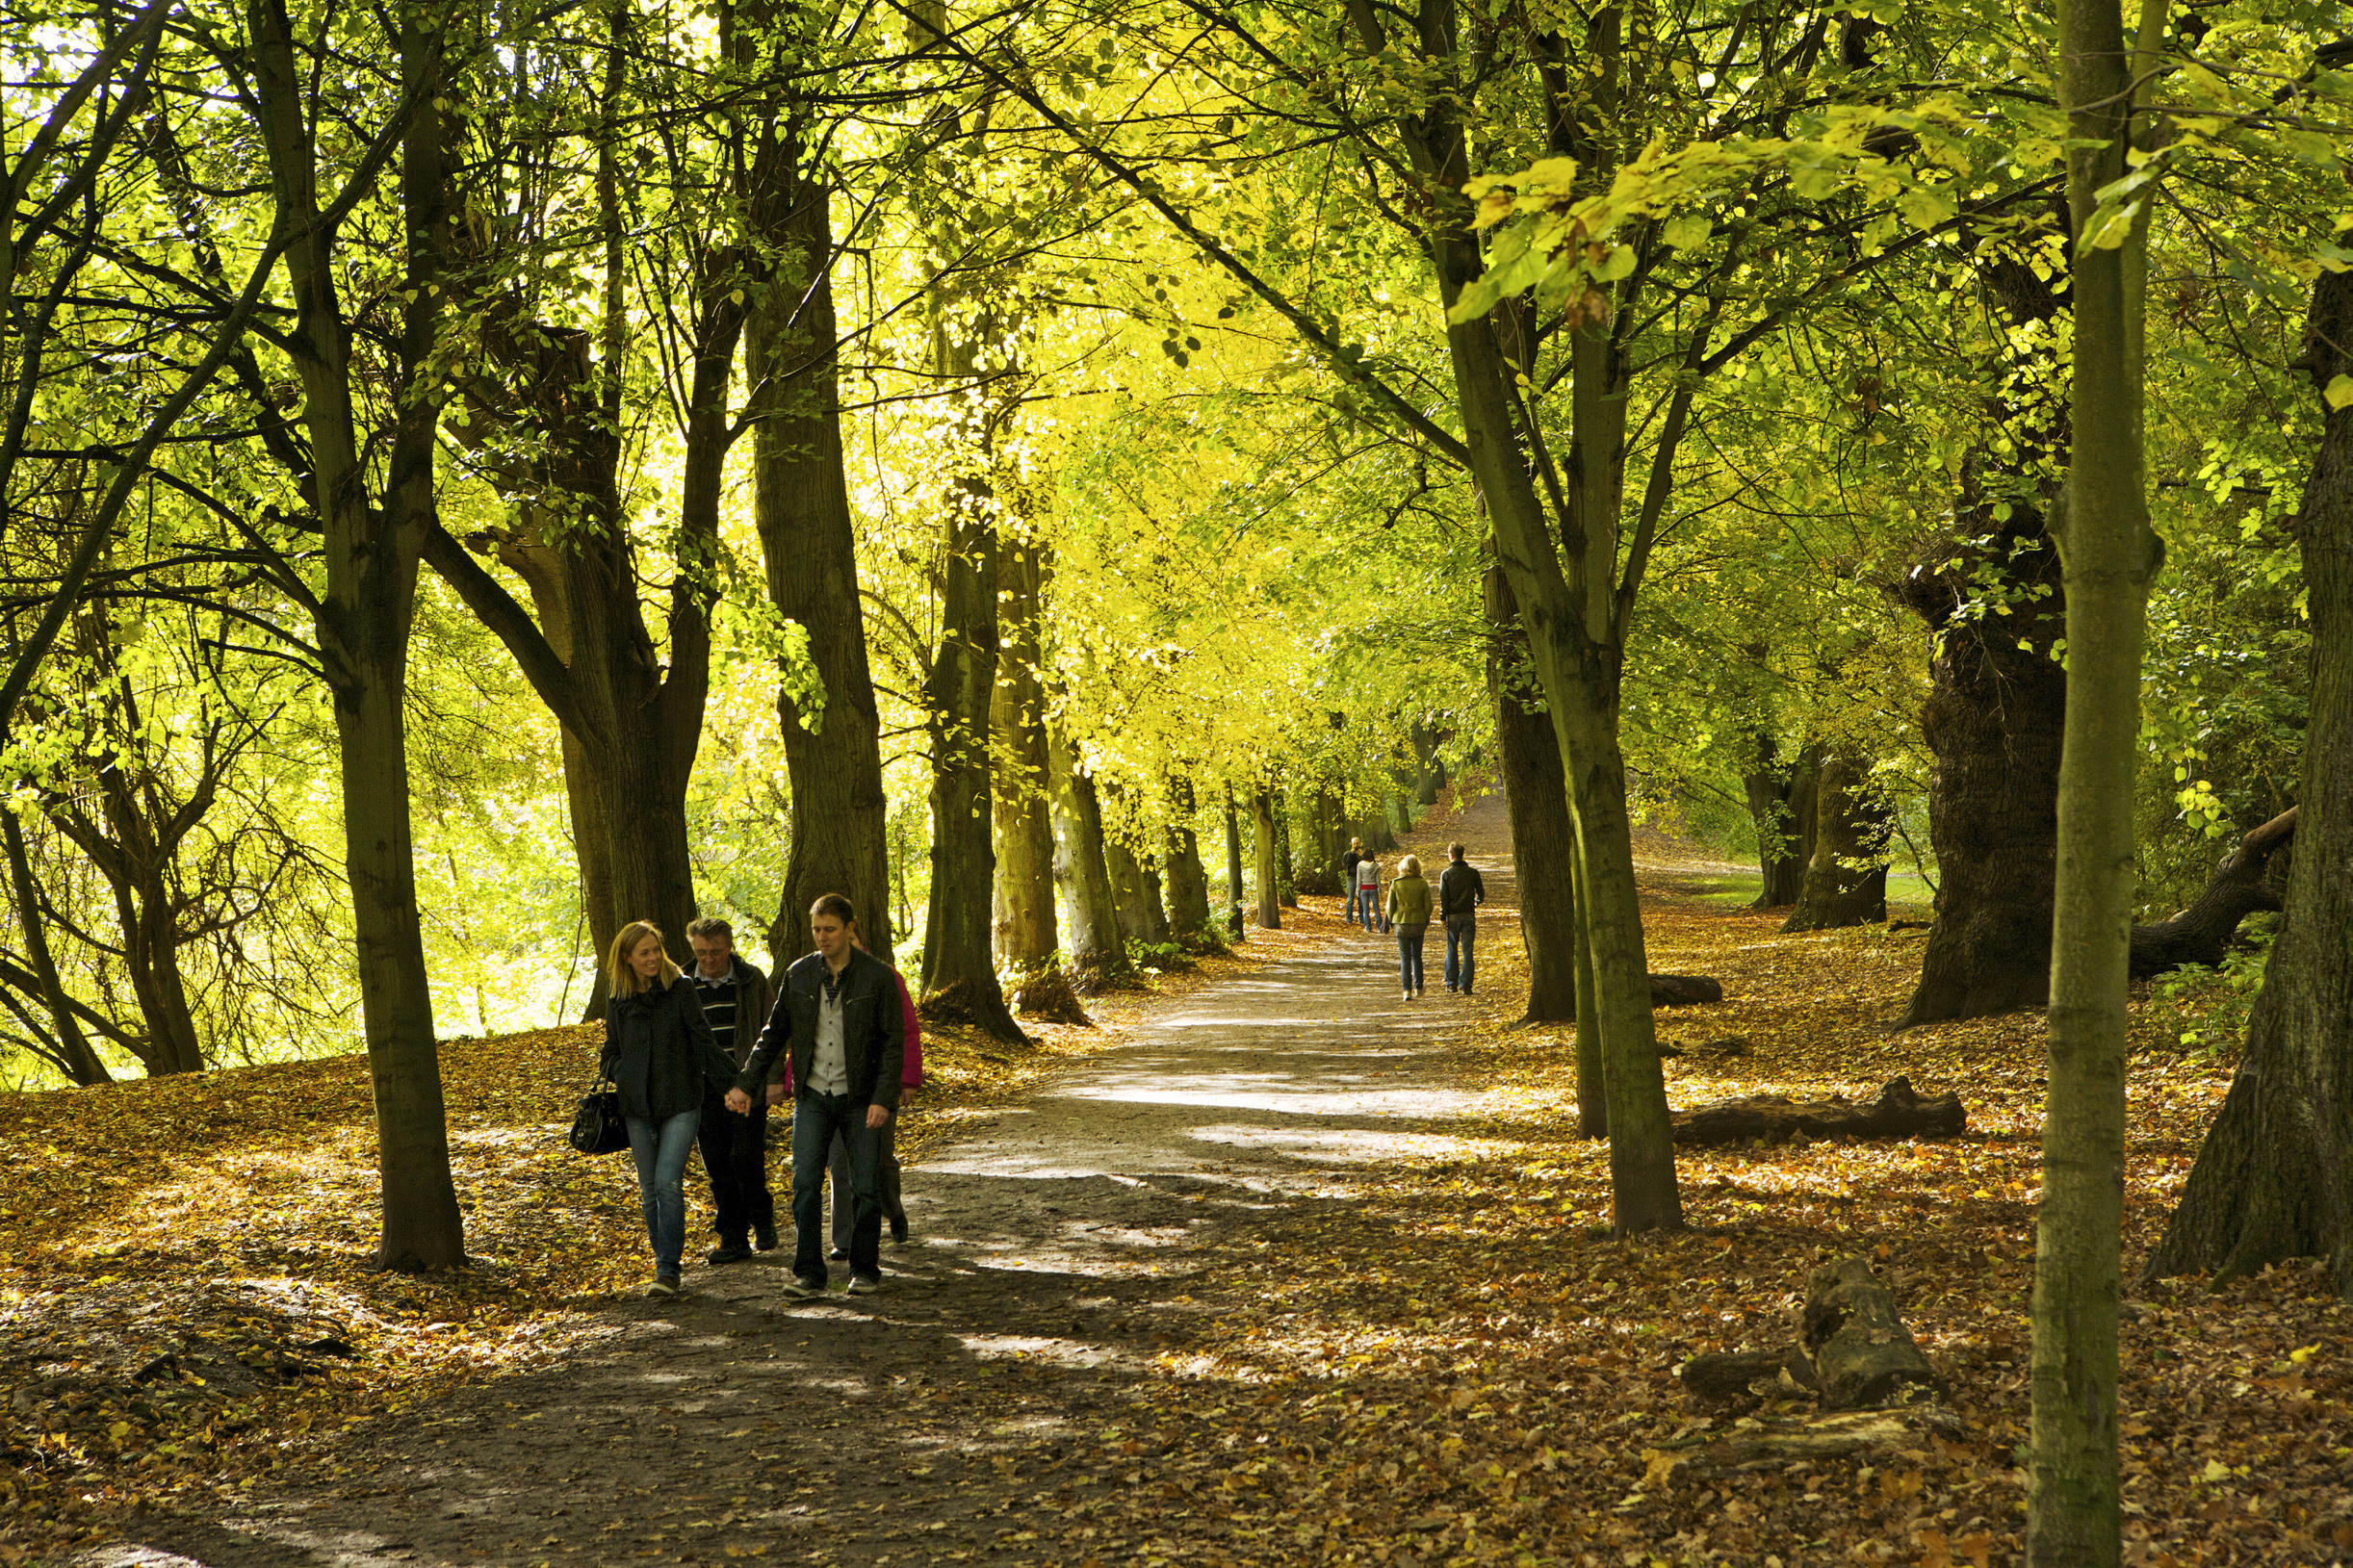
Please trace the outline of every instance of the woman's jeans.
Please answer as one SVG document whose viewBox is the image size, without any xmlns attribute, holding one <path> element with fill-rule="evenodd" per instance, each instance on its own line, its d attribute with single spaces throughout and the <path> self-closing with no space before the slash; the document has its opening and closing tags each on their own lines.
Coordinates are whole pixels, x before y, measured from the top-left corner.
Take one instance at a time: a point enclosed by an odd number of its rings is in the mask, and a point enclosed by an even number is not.
<svg viewBox="0 0 2353 1568">
<path fill-rule="evenodd" d="M 1424 987 L 1423 949 L 1428 925 L 1424 922 L 1410 925 L 1399 924 L 1394 929 L 1399 948 L 1403 989 L 1408 991 L 1420 991 Z"/>
<path fill-rule="evenodd" d="M 643 1216 L 659 1273 L 676 1275 L 681 1272 L 685 1236 L 683 1176 L 687 1158 L 694 1145 L 700 1120 L 699 1107 L 665 1118 L 627 1118 L 626 1123 L 636 1167 Z"/>
<path fill-rule="evenodd" d="M 1377 885 L 1364 885 L 1358 888 L 1360 914 L 1364 929 L 1368 932 L 1377 931 L 1380 917 L 1379 904 L 1379 890 Z"/>
</svg>

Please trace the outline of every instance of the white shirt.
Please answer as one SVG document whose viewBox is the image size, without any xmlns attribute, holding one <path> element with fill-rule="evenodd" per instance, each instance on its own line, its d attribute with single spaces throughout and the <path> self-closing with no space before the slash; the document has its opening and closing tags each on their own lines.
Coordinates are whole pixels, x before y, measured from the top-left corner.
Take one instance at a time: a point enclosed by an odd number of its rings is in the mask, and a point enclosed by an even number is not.
<svg viewBox="0 0 2353 1568">
<path fill-rule="evenodd" d="M 846 970 L 830 989 L 821 975 L 816 1041 L 809 1087 L 813 1092 L 825 1094 L 845 1094 L 847 1088 L 842 999 L 846 990 Z"/>
</svg>

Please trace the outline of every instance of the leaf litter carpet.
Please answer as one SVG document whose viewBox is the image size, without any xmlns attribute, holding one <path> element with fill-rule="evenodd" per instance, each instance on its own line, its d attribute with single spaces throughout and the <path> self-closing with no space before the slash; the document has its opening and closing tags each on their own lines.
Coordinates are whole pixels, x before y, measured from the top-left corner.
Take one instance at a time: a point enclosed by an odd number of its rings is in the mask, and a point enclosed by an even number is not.
<svg viewBox="0 0 2353 1568">
<path fill-rule="evenodd" d="M 1740 1036 L 1745 1052 L 1668 1061 L 1677 1106 L 1733 1092 L 1867 1093 L 1894 1072 L 1969 1102 L 1971 1131 L 1953 1141 L 1687 1151 L 1679 1164 L 1691 1231 L 1633 1244 L 1608 1240 L 1607 1150 L 1575 1139 L 1568 1031 L 1508 1028 L 1522 975 L 1501 805 L 1488 797 L 1430 818 L 1413 845 L 1432 862 L 1457 835 L 1490 871 L 1478 998 L 1444 997 L 1433 941 L 1430 996 L 1400 1003 L 1391 942 L 1345 929 L 1318 898 L 1210 986 L 1152 1004 L 1099 1051 L 1023 1066 L 1021 1092 L 957 1096 L 906 1178 L 915 1242 L 886 1251 L 887 1294 L 800 1305 L 782 1296 L 784 1255 L 689 1274 L 690 1296 L 656 1303 L 611 1293 L 643 1267 L 625 1183 L 587 1203 L 516 1154 L 517 1202 L 554 1240 L 529 1268 L 583 1275 L 561 1314 L 489 1301 L 474 1354 L 385 1392 L 325 1352 L 304 1399 L 263 1401 L 141 1511 L 135 1457 L 90 1452 L 89 1476 L 111 1478 L 113 1544 L 74 1554 L 89 1568 L 761 1560 L 825 1564 L 1654 1564 L 2005 1563 L 2018 1561 L 2041 1025 L 2029 1015 L 1886 1035 L 1917 964 L 1917 934 L 1874 929 L 1785 938 L 1662 839 L 1645 840 L 1652 967 L 1720 976 L 1723 1004 L 1659 1015 L 1662 1038 L 1691 1045 Z M 2143 1564 L 2353 1561 L 2347 1319 L 2317 1274 L 2286 1269 L 2211 1293 L 2195 1280 L 2131 1289 L 2126 1321 L 2128 1560 Z M 1656 1462 L 1660 1444 L 1745 1418 L 1690 1401 L 1672 1373 L 1693 1352 L 1790 1340 L 1796 1294 L 1813 1264 L 1850 1250 L 1872 1257 L 1952 1393 L 1964 1435 L 1887 1458 L 1705 1477 Z M 2158 1044 L 2148 1018 L 2133 1084 L 2128 1269 L 2151 1245 L 2228 1074 Z M 382 1413 L 343 1422 L 312 1409 L 341 1379 Z"/>
</svg>

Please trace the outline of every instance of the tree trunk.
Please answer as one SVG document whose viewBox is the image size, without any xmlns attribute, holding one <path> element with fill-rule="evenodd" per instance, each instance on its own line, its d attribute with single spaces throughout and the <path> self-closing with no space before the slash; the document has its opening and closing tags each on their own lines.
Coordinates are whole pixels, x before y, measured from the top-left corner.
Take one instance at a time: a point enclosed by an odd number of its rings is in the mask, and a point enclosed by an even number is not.
<svg viewBox="0 0 2353 1568">
<path fill-rule="evenodd" d="M 1581 1136 L 1599 1140 L 1609 1136 L 1607 1069 L 1597 1011 L 1590 1001 L 1596 994 L 1590 934 L 1584 915 L 1582 878 L 1576 856 L 1572 853 L 1567 869 L 1576 887 L 1571 897 L 1575 936 L 1574 951 L 1576 994 L 1580 1002 L 1576 1016 L 1575 1042 L 1579 1129 Z"/>
<path fill-rule="evenodd" d="M 1092 987 L 1131 978 L 1133 971 L 1120 928 L 1118 905 L 1107 864 L 1100 805 L 1093 778 L 1079 769 L 1075 747 L 1059 733 L 1051 741 L 1053 813 L 1058 841 L 1054 874 L 1068 915 L 1068 951 L 1073 966 Z"/>
<path fill-rule="evenodd" d="M 1229 784 L 1225 790 L 1224 816 L 1226 846 L 1228 936 L 1232 941 L 1245 940 L 1243 861 L 1238 814 L 1232 790 Z"/>
<path fill-rule="evenodd" d="M 1256 923 L 1262 929 L 1279 929 L 1281 925 L 1279 880 L 1279 850 L 1273 799 L 1269 791 L 1260 788 L 1253 796 L 1255 853 Z"/>
<path fill-rule="evenodd" d="M 995 950 L 997 962 L 1015 977 L 1016 1000 L 1021 1000 L 1030 978 L 1052 970 L 1060 945 L 1055 905 L 1054 836 L 1048 797 L 1050 778 L 1040 643 L 1045 548 L 1034 539 L 1006 540 L 999 552 L 999 611 L 1003 633 L 992 713 L 1000 766 L 993 793 L 996 875 L 995 898 Z"/>
<path fill-rule="evenodd" d="M 1278 900 L 1281 908 L 1295 909 L 1299 907 L 1294 869 L 1291 816 L 1287 792 L 1277 792 L 1273 799 L 1273 818 L 1275 827 L 1276 854 L 1275 858 Z"/>
<path fill-rule="evenodd" d="M 1808 743 L 1786 765 L 1779 760 L 1771 732 L 1760 732 L 1757 764 L 1744 775 L 1745 791 L 1758 843 L 1762 885 L 1759 896 L 1749 907 L 1761 911 L 1797 905 L 1815 848 L 1818 784 L 1822 756 L 1820 744 Z"/>
<path fill-rule="evenodd" d="M 1435 807 L 1444 781 L 1444 770 L 1436 756 L 1441 737 L 1431 726 L 1416 720 L 1409 728 L 1409 737 L 1413 753 L 1414 774 L 1414 801 L 1423 808 Z"/>
<path fill-rule="evenodd" d="M 2266 874 L 2273 857 L 2296 836 L 2301 808 L 2292 808 L 2244 835 L 2190 907 L 2157 924 L 2133 926 L 2129 940 L 2129 966 L 2133 978 L 2146 978 L 2188 964 L 2219 966 L 2239 925 L 2250 913 L 2283 909 L 2283 898 L 2271 887 Z"/>
<path fill-rule="evenodd" d="M 0 806 L 0 833 L 4 838 L 13 892 L 26 943 L 26 952 L 43 1004 L 50 1013 L 64 1068 L 77 1086 L 87 1087 L 114 1081 L 74 1015 L 57 970 L 47 938 L 38 884 L 33 874 L 20 823 L 14 812 Z"/>
<path fill-rule="evenodd" d="M 1931 631 L 1930 691 L 1922 712 L 1923 736 L 1934 757 L 1928 798 L 1930 835 L 1940 873 L 1935 918 L 1924 954 L 1921 978 L 1900 1027 L 1997 1014 L 2048 1001 L 2051 920 L 2056 863 L 2056 801 L 2066 694 L 2065 670 L 2054 655 L 2066 628 L 2061 566 L 2048 525 L 2055 490 L 2046 482 L 1987 484 L 1991 456 L 1978 452 L 1965 466 L 1954 536 L 1935 540 L 1925 560 L 1896 585 L 1895 594 Z M 1996 400 L 2007 469 L 2030 476 L 2067 448 L 2067 430 L 2051 324 L 2065 318 L 2066 274 L 2048 279 L 2004 244 L 1981 268 L 2005 345 L 2000 357 L 2004 388 Z"/>
<path fill-rule="evenodd" d="M 1114 893 L 1120 930 L 1127 941 L 1151 945 L 1165 944 L 1170 938 L 1168 922 L 1162 907 L 1159 877 L 1116 835 L 1105 836 L 1106 864 Z"/>
<path fill-rule="evenodd" d="M 1488 634 L 1487 668 L 1489 693 L 1496 709 L 1497 753 L 1512 837 L 1514 882 L 1530 981 L 1523 1023 L 1571 1022 L 1577 1017 L 1577 928 L 1573 873 L 1574 838 L 1557 737 L 1536 693 L 1516 607 L 1501 568 L 1489 567 L 1482 583 Z"/>
<path fill-rule="evenodd" d="M 829 190 L 813 179 L 793 185 L 777 236 L 783 258 L 763 286 L 746 334 L 747 413 L 754 417 L 753 501 L 770 597 L 783 620 L 806 630 L 808 664 L 783 681 L 779 706 L 792 812 L 790 848 L 769 950 L 780 965 L 813 949 L 807 913 L 818 896 L 840 892 L 852 901 L 867 949 L 892 963 L 885 792 L 879 744 L 879 720 L 862 615 L 854 528 L 843 476 Z M 991 968 L 989 983 L 973 1000 L 975 1015 L 1009 1029 Z M 976 704 L 984 727 L 989 692 L 984 684 Z M 776 156 L 794 161 L 803 150 L 789 143 Z"/>
<path fill-rule="evenodd" d="M 403 138 L 402 189 L 405 279 L 393 432 L 380 505 L 371 504 L 350 380 L 349 329 L 338 300 L 335 232 L 318 219 L 317 155 L 290 23 L 280 0 L 265 0 L 255 11 L 254 63 L 257 104 L 278 210 L 304 228 L 285 253 L 294 321 L 285 343 L 301 382 L 327 582 L 315 629 L 330 689 L 338 736 L 347 870 L 353 905 L 356 964 L 379 1143 L 382 1218 L 378 1264 L 404 1270 L 462 1267 L 463 1224 L 451 1175 L 445 1111 L 414 878 L 404 707 L 405 665 L 424 535 L 435 526 L 434 462 L 439 406 L 415 382 L 432 366 L 439 317 L 436 247 L 449 231 L 442 160 L 444 115 L 430 104 L 443 77 L 436 16 L 412 12 L 400 22 L 402 89 L 419 107 Z"/>
<path fill-rule="evenodd" d="M 2280 930 L 2251 1015 L 2242 1061 L 2149 1269 L 2153 1276 L 2208 1269 L 2228 1279 L 2295 1256 L 2327 1259 L 2339 1296 L 2353 1300 L 2353 412 L 2330 406 L 2296 524 L 2314 637 L 2313 681 L 2303 756 L 2299 825 Z M 2322 271 L 2315 280 L 2305 351 L 2298 363 L 2320 388 L 2353 370 L 2353 273 Z"/>
<path fill-rule="evenodd" d="M 1813 850 L 1796 906 L 1781 929 L 1785 932 L 1805 932 L 1872 923 L 1885 919 L 1886 847 L 1893 833 L 1893 814 L 1870 783 L 1870 768 L 1864 759 L 1841 748 L 1823 758 L 1817 780 Z"/>
<path fill-rule="evenodd" d="M 1208 881 L 1195 827 L 1196 796 L 1189 780 L 1178 778 L 1169 781 L 1174 823 L 1169 829 L 1166 861 L 1167 891 L 1172 938 L 1182 944 L 1196 942 L 1205 936 L 1210 922 Z"/>
<path fill-rule="evenodd" d="M 996 860 L 992 840 L 992 766 L 988 739 L 998 655 L 996 532 L 985 483 L 978 475 L 964 475 L 950 484 L 941 602 L 941 640 L 924 690 L 932 757 L 932 879 L 922 978 L 926 1012 L 943 1019 L 969 1020 L 996 1038 L 1016 1042 L 1026 1039 L 1009 1014 L 994 964 L 991 916 Z"/>
<path fill-rule="evenodd" d="M 2143 14 L 2135 55 L 2127 59 L 2120 9 L 2112 3 L 2059 0 L 2056 57 L 2070 133 L 2067 167 L 2075 269 L 2070 455 L 2061 540 L 2067 600 L 2068 674 L 2058 803 L 2047 1096 L 2033 1309 L 2032 1401 L 2027 1546 L 2029 1568 L 2111 1568 L 2122 1559 L 2117 1387 L 2130 910 L 2133 895 L 2133 793 L 2146 595 L 2161 553 L 2148 521 L 2142 439 L 2142 337 L 2148 193 L 2121 244 L 2084 246 L 2101 189 L 2123 177 L 2134 78 L 2152 66 L 2165 36 L 2161 0 Z"/>
</svg>

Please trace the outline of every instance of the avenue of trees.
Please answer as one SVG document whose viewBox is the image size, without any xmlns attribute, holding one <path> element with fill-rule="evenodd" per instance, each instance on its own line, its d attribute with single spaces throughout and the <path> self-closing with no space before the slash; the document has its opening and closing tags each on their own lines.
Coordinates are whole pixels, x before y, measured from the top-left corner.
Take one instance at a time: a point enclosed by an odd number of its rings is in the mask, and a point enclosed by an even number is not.
<svg viewBox="0 0 2353 1568">
<path fill-rule="evenodd" d="M 1583 1129 L 1608 1139 L 1620 1236 L 1682 1224 L 1632 853 L 1637 823 L 1659 811 L 1757 858 L 1760 906 L 1801 932 L 1885 919 L 1891 881 L 1935 912 L 1905 1026 L 2047 1005 L 2052 1057 L 2035 1323 L 2032 1561 L 2116 1561 L 2116 1324 L 2128 986 L 2170 967 L 2268 961 L 2237 1077 L 2152 1269 L 2231 1274 L 2322 1256 L 2353 1292 L 2353 212 L 2343 196 L 2353 39 L 2335 6 L 1960 0 L 1833 11 L 1784 1 L 1058 0 L 1038 4 L 405 0 L 395 8 L 71 0 L 5 14 L 0 732 L 8 776 L 0 1062 L 19 1089 L 366 1047 L 380 1125 L 386 1266 L 462 1265 L 434 1040 L 588 1016 L 598 956 L 623 922 L 721 913 L 780 962 L 803 950 L 811 897 L 844 890 L 934 1015 L 1017 1042 L 1025 1018 L 1081 1019 L 1090 992 L 1281 918 L 1357 835 L 1381 847 L 1466 768 L 1507 787 L 1530 955 L 1529 1019 L 1576 1024 Z"/>
</svg>

